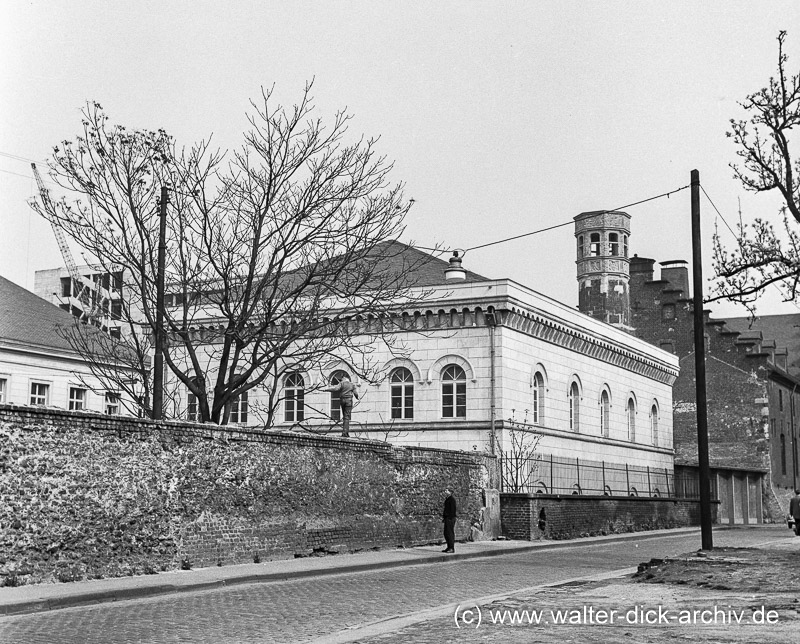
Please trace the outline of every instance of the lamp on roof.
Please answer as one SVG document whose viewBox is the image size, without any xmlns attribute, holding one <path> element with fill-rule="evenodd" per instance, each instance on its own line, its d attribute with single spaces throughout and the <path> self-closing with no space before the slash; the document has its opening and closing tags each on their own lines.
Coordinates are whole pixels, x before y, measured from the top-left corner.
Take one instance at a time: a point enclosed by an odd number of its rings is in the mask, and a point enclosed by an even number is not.
<svg viewBox="0 0 800 644">
<path fill-rule="evenodd" d="M 466 279 L 466 270 L 462 266 L 462 259 L 459 255 L 459 251 L 454 251 L 452 256 L 449 261 L 449 265 L 445 270 L 445 279 L 448 281 L 462 281 Z"/>
</svg>

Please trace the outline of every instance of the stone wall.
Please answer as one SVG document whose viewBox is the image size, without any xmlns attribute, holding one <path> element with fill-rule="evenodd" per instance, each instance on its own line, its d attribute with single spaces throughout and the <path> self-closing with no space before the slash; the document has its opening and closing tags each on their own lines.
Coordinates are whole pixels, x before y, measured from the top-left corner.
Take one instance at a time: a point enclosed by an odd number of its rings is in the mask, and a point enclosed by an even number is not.
<svg viewBox="0 0 800 644">
<path fill-rule="evenodd" d="M 700 507 L 697 501 L 660 498 L 620 497 L 576 495 L 565 496 L 538 494 L 505 494 L 501 495 L 501 518 L 503 534 L 508 538 L 531 540 L 540 538 L 563 539 L 700 525 Z M 716 504 L 712 509 L 716 521 Z"/>
<path fill-rule="evenodd" d="M 423 448 L 393 447 L 385 443 L 293 433 L 244 431 L 199 424 L 151 421 L 41 408 L 0 405 L 0 585 L 73 580 L 149 573 L 180 568 L 233 564 L 309 555 L 317 551 L 340 552 L 369 548 L 417 545 L 441 540 L 443 489 L 453 488 L 460 508 L 456 538 L 481 537 L 485 490 L 495 486 L 495 459 L 485 455 Z"/>
</svg>

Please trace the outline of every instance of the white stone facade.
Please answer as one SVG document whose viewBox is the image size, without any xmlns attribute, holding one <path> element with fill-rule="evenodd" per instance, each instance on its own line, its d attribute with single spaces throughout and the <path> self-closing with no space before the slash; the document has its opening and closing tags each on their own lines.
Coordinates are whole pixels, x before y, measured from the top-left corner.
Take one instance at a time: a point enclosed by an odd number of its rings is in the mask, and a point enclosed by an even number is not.
<svg viewBox="0 0 800 644">
<path fill-rule="evenodd" d="M 52 350 L 38 350 L 32 347 L 9 347 L 0 341 L 0 403 L 47 406 L 68 410 L 128 414 L 118 394 L 116 402 L 92 375 L 87 365 L 77 356 Z"/>
<path fill-rule="evenodd" d="M 509 419 L 529 424 L 541 437 L 538 451 L 558 458 L 590 460 L 672 471 L 672 384 L 678 373 L 677 357 L 509 280 L 488 280 L 439 286 L 426 296 L 426 306 L 406 311 L 405 330 L 393 334 L 404 348 L 402 355 L 392 354 L 364 321 L 362 339 L 374 349 L 371 359 L 382 367 L 382 375 L 373 382 L 357 381 L 361 397 L 353 411 L 351 435 L 384 439 L 394 443 L 473 451 L 501 450 L 508 439 Z M 322 390 L 335 370 L 345 368 L 341 362 L 332 361 L 316 370 L 301 373 L 305 387 L 303 423 L 297 423 L 296 407 L 280 400 L 274 427 L 340 432 L 342 427 L 331 419 L 331 394 Z M 465 374 L 466 399 L 462 416 L 445 414 L 443 371 L 453 364 Z M 392 418 L 392 373 L 399 368 L 407 368 L 413 379 L 402 386 L 413 388 L 413 418 Z M 253 389 L 249 393 L 247 425 L 258 426 L 264 422 L 258 410 L 267 394 Z M 577 427 L 570 428 L 570 387 L 574 381 L 578 387 Z M 539 377 L 538 417 L 534 417 L 534 387 Z M 604 392 L 607 399 L 603 431 L 600 426 Z M 657 410 L 657 436 L 653 436 L 652 408 Z M 629 436 L 629 421 L 633 421 L 634 436 Z"/>
</svg>

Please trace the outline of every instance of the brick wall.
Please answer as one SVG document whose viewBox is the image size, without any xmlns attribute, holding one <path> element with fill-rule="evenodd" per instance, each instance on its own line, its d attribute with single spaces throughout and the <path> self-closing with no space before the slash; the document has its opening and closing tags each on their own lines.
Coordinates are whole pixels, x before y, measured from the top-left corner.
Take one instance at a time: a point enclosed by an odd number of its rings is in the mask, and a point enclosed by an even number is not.
<svg viewBox="0 0 800 644">
<path fill-rule="evenodd" d="M 576 495 L 566 496 L 535 494 L 501 494 L 501 518 L 503 534 L 509 538 L 530 540 L 539 538 L 562 539 L 699 525 L 700 521 L 699 502 L 687 500 Z M 715 504 L 712 509 L 715 521 L 716 509 Z M 544 530 L 540 529 L 540 518 L 543 522 Z"/>
<path fill-rule="evenodd" d="M 385 443 L 303 434 L 247 431 L 187 423 L 150 421 L 41 408 L 0 405 L 0 585 L 121 576 L 181 568 L 231 564 L 307 555 L 315 550 L 352 551 L 364 548 L 422 544 L 441 540 L 441 511 L 444 487 L 453 487 L 459 506 L 457 538 L 467 538 L 474 524 L 481 522 L 484 489 L 494 487 L 497 474 L 492 456 L 423 448 L 393 447 Z"/>
<path fill-rule="evenodd" d="M 741 333 L 729 329 L 723 321 L 712 318 L 710 310 L 704 310 L 704 331 L 706 346 L 706 385 L 708 408 L 709 461 L 712 468 L 749 469 L 758 476 L 765 472 L 763 483 L 765 494 L 762 519 L 767 522 L 784 520 L 774 491 L 781 487 L 792 487 L 800 477 L 795 466 L 792 409 L 799 405 L 792 402 L 796 383 L 775 366 L 782 361 L 774 343 L 755 332 Z M 631 261 L 631 324 L 635 335 L 680 356 L 680 374 L 673 388 L 675 465 L 698 465 L 694 336 L 694 306 L 690 298 L 687 268 L 672 262 L 661 268 L 661 280 L 654 280 L 655 260 L 635 257 Z M 781 447 L 781 430 L 783 426 L 785 449 Z"/>
</svg>

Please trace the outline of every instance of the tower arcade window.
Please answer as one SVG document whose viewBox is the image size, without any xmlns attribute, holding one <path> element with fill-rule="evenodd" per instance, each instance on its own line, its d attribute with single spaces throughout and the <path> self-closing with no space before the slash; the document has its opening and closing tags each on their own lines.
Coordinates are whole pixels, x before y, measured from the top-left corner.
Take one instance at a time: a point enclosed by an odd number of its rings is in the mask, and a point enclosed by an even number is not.
<svg viewBox="0 0 800 644">
<path fill-rule="evenodd" d="M 601 252 L 601 247 L 600 249 L 601 242 L 600 237 L 600 233 L 590 233 L 590 256 L 600 256 Z"/>
<path fill-rule="evenodd" d="M 619 256 L 619 237 L 618 233 L 609 233 L 609 243 L 610 255 L 615 256 Z"/>
</svg>

